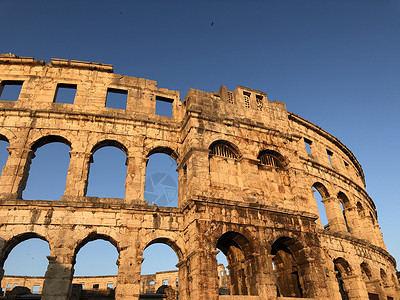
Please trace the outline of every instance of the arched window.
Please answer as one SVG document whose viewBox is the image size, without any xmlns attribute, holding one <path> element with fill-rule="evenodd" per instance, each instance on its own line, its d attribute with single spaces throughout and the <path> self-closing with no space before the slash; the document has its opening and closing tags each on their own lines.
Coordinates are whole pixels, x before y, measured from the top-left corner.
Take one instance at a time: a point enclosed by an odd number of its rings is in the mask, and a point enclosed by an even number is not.
<svg viewBox="0 0 400 300">
<path fill-rule="evenodd" d="M 35 282 L 30 280 L 16 281 L 11 276 L 17 276 L 23 278 L 26 276 L 33 276 L 44 277 L 48 264 L 46 256 L 50 255 L 50 250 L 48 242 L 43 238 L 34 233 L 26 233 L 12 239 L 6 246 L 4 250 L 1 254 L 0 268 L 3 267 L 5 272 L 3 276 L 9 276 L 11 277 L 4 277 L 2 281 L 2 285 L 5 289 L 6 293 L 10 291 L 16 286 L 25 286 L 33 293 L 41 293 L 43 286 L 43 279 Z"/>
<path fill-rule="evenodd" d="M 30 200 L 60 200 L 64 193 L 70 158 L 69 153 L 71 146 L 70 142 L 64 138 L 59 136 L 46 136 L 35 142 L 32 147 L 31 159 L 31 163 L 29 171 L 29 176 L 27 180 L 26 187 L 23 192 L 23 198 Z"/>
<path fill-rule="evenodd" d="M 352 285 L 349 282 L 348 286 L 345 285 L 345 281 L 346 281 L 345 277 L 349 276 L 353 273 L 348 263 L 345 259 L 341 258 L 338 258 L 334 260 L 334 266 L 336 274 L 336 279 L 338 283 L 339 289 L 339 291 L 341 295 L 342 300 L 347 300 L 349 299 L 348 294 L 348 287 Z"/>
<path fill-rule="evenodd" d="M 94 233 L 91 234 L 79 244 L 75 250 L 74 273 L 74 281 L 80 283 L 84 291 L 90 291 L 92 297 L 95 297 L 94 293 L 98 290 L 103 292 L 115 289 L 116 285 L 116 280 L 118 272 L 118 268 L 117 261 L 119 254 L 118 250 L 116 246 L 116 242 L 109 237 L 104 235 Z M 98 282 L 91 280 L 86 281 L 86 277 L 98 277 L 96 276 L 109 277 L 106 282 L 104 279 Z M 98 294 L 99 298 L 102 294 Z"/>
<path fill-rule="evenodd" d="M 246 237 L 239 233 L 230 231 L 225 233 L 218 239 L 217 248 L 225 255 L 228 265 L 230 285 L 228 289 L 227 282 L 222 289 L 225 294 L 228 293 L 232 295 L 257 295 L 257 291 L 255 288 L 255 274 L 252 274 L 255 268 L 252 258 L 251 248 L 249 242 Z"/>
<path fill-rule="evenodd" d="M 274 167 L 278 168 L 282 168 L 283 166 L 282 162 L 283 160 L 281 155 L 274 151 L 268 150 L 264 150 L 259 154 L 258 159 L 260 160 L 260 164 L 262 165 Z"/>
<path fill-rule="evenodd" d="M 325 207 L 323 201 L 324 199 L 329 198 L 329 194 L 325 186 L 318 182 L 312 186 L 315 199 L 316 200 L 319 214 L 319 218 L 322 226 L 327 230 L 329 230 L 329 225 Z"/>
<path fill-rule="evenodd" d="M 178 167 L 176 162 L 174 152 L 168 148 L 160 148 L 156 151 L 150 153 L 146 168 L 146 176 L 144 198 L 150 205 L 169 207 L 178 207 L 178 192 L 179 186 L 177 167 Z"/>
<path fill-rule="evenodd" d="M 117 141 L 107 140 L 99 143 L 94 146 L 91 152 L 93 152 L 88 181 L 87 196 L 91 196 L 109 198 L 125 198 L 125 183 L 127 171 L 126 161 L 127 153 L 127 148 Z"/>
<path fill-rule="evenodd" d="M 9 153 L 8 152 L 7 147 L 9 147 L 9 142 L 7 138 L 5 136 L 1 135 L 0 136 L 0 175 L 1 175 L 3 167 L 5 166 L 8 158 Z"/>
<path fill-rule="evenodd" d="M 159 239 L 153 241 L 146 246 L 142 256 L 144 259 L 141 266 L 141 272 L 140 293 L 142 294 L 167 293 L 167 289 L 169 294 L 175 294 L 174 300 L 179 291 L 179 271 L 176 266 L 178 263 L 178 256 L 174 249 L 169 245 L 171 241 L 164 239 Z"/>
<path fill-rule="evenodd" d="M 350 229 L 347 218 L 346 213 L 346 207 L 347 209 L 350 205 L 350 203 L 347 197 L 343 192 L 339 192 L 337 197 L 339 200 L 339 201 L 341 208 L 345 224 L 346 228 L 348 232 L 351 232 Z"/>
<path fill-rule="evenodd" d="M 300 270 L 298 265 L 290 248 L 296 249 L 299 246 L 291 247 L 295 244 L 293 239 L 283 237 L 274 242 L 272 246 L 271 253 L 273 256 L 272 261 L 273 263 L 274 275 L 276 278 L 277 296 L 303 298 L 303 288 L 301 282 L 300 274 Z"/>
<path fill-rule="evenodd" d="M 212 144 L 209 149 L 210 149 L 210 155 L 214 156 L 218 156 L 227 158 L 238 159 L 238 153 L 230 143 L 226 141 L 217 141 Z"/>
</svg>

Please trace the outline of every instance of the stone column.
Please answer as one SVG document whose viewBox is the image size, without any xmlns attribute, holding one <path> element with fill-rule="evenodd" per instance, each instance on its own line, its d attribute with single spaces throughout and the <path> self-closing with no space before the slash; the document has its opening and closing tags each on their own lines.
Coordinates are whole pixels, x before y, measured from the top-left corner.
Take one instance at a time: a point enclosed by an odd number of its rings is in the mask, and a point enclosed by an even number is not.
<svg viewBox="0 0 400 300">
<path fill-rule="evenodd" d="M 178 276 L 178 284 L 179 298 L 182 299 L 190 299 L 189 296 L 189 281 L 188 269 L 187 260 L 182 260 L 175 266 L 179 269 Z"/>
<path fill-rule="evenodd" d="M 30 166 L 31 160 L 35 157 L 34 153 L 31 149 L 23 148 L 15 148 L 7 147 L 9 154 L 6 165 L 3 167 L 2 174 L 0 180 L 0 198 L 4 199 L 7 198 L 15 198 L 22 199 L 22 193 L 25 188 L 28 177 Z"/>
<path fill-rule="evenodd" d="M 325 272 L 320 271 L 325 269 L 322 262 L 320 259 L 316 258 L 311 255 L 307 255 L 303 261 L 298 263 L 299 269 L 299 274 L 301 274 L 300 281 L 302 284 L 303 293 L 303 297 L 308 298 L 329 299 L 328 287 L 325 280 Z"/>
<path fill-rule="evenodd" d="M 146 165 L 149 158 L 139 157 L 134 157 L 130 156 L 126 158 L 127 172 L 125 183 L 125 203 L 132 203 L 147 204 L 147 202 L 144 202 L 145 177 L 146 171 Z"/>
<path fill-rule="evenodd" d="M 352 234 L 355 236 L 360 237 L 360 232 L 359 216 L 357 210 L 357 208 L 354 204 L 353 206 L 345 208 L 345 212 L 347 219 L 348 225 Z"/>
<path fill-rule="evenodd" d="M 205 250 L 199 248 L 193 252 L 189 256 L 187 261 L 189 273 L 189 283 L 190 299 L 193 300 L 218 300 L 218 281 L 217 264 L 216 255 L 217 251 L 213 251 Z"/>
<path fill-rule="evenodd" d="M 369 300 L 368 293 L 367 293 L 365 284 L 360 275 L 354 275 L 344 276 L 342 273 L 342 279 L 344 284 L 344 288 L 347 293 L 348 291 L 348 295 L 349 299 L 368 300 Z"/>
<path fill-rule="evenodd" d="M 117 262 L 119 268 L 118 269 L 117 281 L 116 285 L 115 300 L 123 300 L 127 299 L 138 300 L 140 295 L 140 281 L 141 265 L 144 259 L 143 257 L 139 256 L 135 247 L 133 246 L 128 246 L 128 247 L 120 251 L 119 258 Z"/>
<path fill-rule="evenodd" d="M 347 228 L 344 220 L 343 213 L 340 206 L 339 201 L 336 197 L 331 197 L 321 200 L 324 204 L 329 225 L 331 231 L 336 232 L 342 231 L 343 232 L 347 232 Z"/>
<path fill-rule="evenodd" d="M 62 199 L 65 200 L 75 199 L 79 197 L 84 197 L 86 194 L 88 182 L 88 178 L 90 167 L 91 153 L 82 152 L 74 151 L 70 151 L 70 161 L 66 181 L 66 185 L 64 193 Z"/>
<path fill-rule="evenodd" d="M 65 248 L 56 248 L 52 250 L 52 255 L 48 256 L 47 257 L 49 261 L 48 267 L 45 276 L 42 293 L 42 300 L 69 300 L 72 290 L 73 268 L 73 253 L 66 254 Z"/>
</svg>

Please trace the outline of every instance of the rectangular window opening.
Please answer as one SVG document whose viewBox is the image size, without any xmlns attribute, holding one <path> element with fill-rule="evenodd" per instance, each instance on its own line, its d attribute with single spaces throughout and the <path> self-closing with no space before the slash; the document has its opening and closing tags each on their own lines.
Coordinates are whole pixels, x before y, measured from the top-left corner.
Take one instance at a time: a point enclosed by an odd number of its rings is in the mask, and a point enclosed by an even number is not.
<svg viewBox="0 0 400 300">
<path fill-rule="evenodd" d="M 128 91 L 126 90 L 116 89 L 112 88 L 108 88 L 107 92 L 106 107 L 110 108 L 123 109 L 125 110 L 127 106 L 127 99 Z"/>
<path fill-rule="evenodd" d="M 12 284 L 10 283 L 7 284 L 7 289 L 11 288 L 12 286 Z"/>
<path fill-rule="evenodd" d="M 155 285 L 155 281 L 153 280 L 149 282 L 149 285 Z"/>
<path fill-rule="evenodd" d="M 107 285 L 107 289 L 113 289 L 113 283 L 108 283 Z"/>
<path fill-rule="evenodd" d="M 344 164 L 347 169 L 349 166 L 349 164 L 345 161 L 344 160 Z"/>
<path fill-rule="evenodd" d="M 24 81 L 2 81 L 0 85 L 0 100 L 15 101 L 17 101 L 19 97 L 22 88 L 23 82 Z"/>
<path fill-rule="evenodd" d="M 60 103 L 73 104 L 74 102 L 75 97 L 77 89 L 77 85 L 75 84 L 57 84 L 54 100 L 55 103 Z"/>
<path fill-rule="evenodd" d="M 262 111 L 263 109 L 263 96 L 259 95 L 256 95 L 257 109 L 258 111 Z"/>
<path fill-rule="evenodd" d="M 169 280 L 165 279 L 162 281 L 162 285 L 168 285 L 168 281 Z"/>
<path fill-rule="evenodd" d="M 306 150 L 309 155 L 312 155 L 311 150 L 312 141 L 308 139 L 304 138 Z"/>
<path fill-rule="evenodd" d="M 32 289 L 32 293 L 35 294 L 39 294 L 40 289 L 40 285 L 34 285 Z"/>
<path fill-rule="evenodd" d="M 99 284 L 93 284 L 93 290 L 98 290 L 99 288 Z"/>
<path fill-rule="evenodd" d="M 250 96 L 251 94 L 247 92 L 243 92 L 245 105 L 245 108 L 250 108 Z"/>
<path fill-rule="evenodd" d="M 156 115 L 168 117 L 172 117 L 173 115 L 173 108 L 172 104 L 174 100 L 172 99 L 159 96 L 156 96 Z"/>
<path fill-rule="evenodd" d="M 233 93 L 229 91 L 228 92 L 228 103 L 229 103 L 233 104 L 234 102 L 233 97 Z"/>
<path fill-rule="evenodd" d="M 333 152 L 329 150 L 327 150 L 327 152 L 330 164 L 332 165 L 332 160 Z"/>
</svg>

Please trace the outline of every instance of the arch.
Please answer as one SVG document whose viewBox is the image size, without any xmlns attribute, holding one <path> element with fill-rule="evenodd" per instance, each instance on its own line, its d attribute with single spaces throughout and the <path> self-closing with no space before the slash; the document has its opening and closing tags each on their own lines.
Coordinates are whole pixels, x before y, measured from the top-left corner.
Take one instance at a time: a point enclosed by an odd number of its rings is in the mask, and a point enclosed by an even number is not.
<svg viewBox="0 0 400 300">
<path fill-rule="evenodd" d="M 37 149 L 47 144 L 55 142 L 59 142 L 64 144 L 68 146 L 71 150 L 72 149 L 72 145 L 70 141 L 67 139 L 61 136 L 57 135 L 46 135 L 33 142 L 30 148 L 35 152 Z"/>
<path fill-rule="evenodd" d="M 228 231 L 219 237 L 216 246 L 216 248 L 220 249 L 227 258 L 230 282 L 230 291 L 231 295 L 257 295 L 259 291 L 255 288 L 256 278 L 256 274 L 254 273 L 257 268 L 252 254 L 253 250 L 247 238 L 243 235 L 234 231 Z"/>
<path fill-rule="evenodd" d="M 344 193 L 340 191 L 337 195 L 337 197 L 339 200 L 339 201 L 343 203 L 343 207 L 345 208 L 349 208 L 350 206 L 350 202 L 348 198 Z"/>
<path fill-rule="evenodd" d="M 165 146 L 158 146 L 149 150 L 146 156 L 147 158 L 154 154 L 158 153 L 162 153 L 168 155 L 173 158 L 174 158 L 176 162 L 178 159 L 178 155 L 176 151 L 169 147 Z"/>
<path fill-rule="evenodd" d="M 319 182 L 315 182 L 312 186 L 314 188 L 319 192 L 323 199 L 329 198 L 330 197 L 329 193 L 327 189 L 323 184 Z"/>
<path fill-rule="evenodd" d="M 118 242 L 112 237 L 109 235 L 104 234 L 93 231 L 94 232 L 90 232 L 87 236 L 76 243 L 76 248 L 75 246 L 74 253 L 73 264 L 77 263 L 76 262 L 76 258 L 77 254 L 81 248 L 82 248 L 89 242 L 94 241 L 99 239 L 107 241 L 111 243 L 117 250 L 120 254 L 120 250 Z"/>
<path fill-rule="evenodd" d="M 333 261 L 335 266 L 341 274 L 343 276 L 351 276 L 353 273 L 353 271 L 346 259 L 342 258 L 343 257 L 338 257 Z"/>
<path fill-rule="evenodd" d="M 283 236 L 279 238 L 272 244 L 271 249 L 272 260 L 274 272 L 276 278 L 277 294 L 278 296 L 303 298 L 304 285 L 302 282 L 302 271 L 299 266 L 299 261 L 305 261 L 306 257 L 300 257 L 304 255 L 304 251 L 300 251 L 303 249 L 302 245 L 292 238 Z"/>
<path fill-rule="evenodd" d="M 4 141 L 10 143 L 9 139 L 4 135 L 2 134 L 0 134 L 0 141 Z"/>
<path fill-rule="evenodd" d="M 260 164 L 279 168 L 286 168 L 288 164 L 283 156 L 278 152 L 273 150 L 267 149 L 261 151 L 260 152 L 257 157 L 258 160 L 259 158 Z"/>
<path fill-rule="evenodd" d="M 347 231 L 347 232 L 351 232 L 348 222 L 346 214 L 346 208 L 347 210 L 350 206 L 350 202 L 348 198 L 343 192 L 339 192 L 337 196 L 338 199 L 340 203 L 343 216 L 345 224 Z"/>
<path fill-rule="evenodd" d="M 228 158 L 239 159 L 241 156 L 238 147 L 233 144 L 232 143 L 225 140 L 217 140 L 212 143 L 209 147 L 211 157 L 212 156 L 220 156 Z"/>
<path fill-rule="evenodd" d="M 179 260 L 179 261 L 183 260 L 183 253 L 181 249 L 177 244 L 176 242 L 171 239 L 167 237 L 159 237 L 152 240 L 149 243 L 148 242 L 143 250 L 143 251 L 147 249 L 151 245 L 159 243 L 164 244 L 172 248 L 177 256 Z"/>
<path fill-rule="evenodd" d="M 98 150 L 104 147 L 110 146 L 115 147 L 119 149 L 125 153 L 128 157 L 128 151 L 127 147 L 120 142 L 112 139 L 106 139 L 95 144 L 92 148 L 90 152 L 91 153 L 93 154 Z"/>
<path fill-rule="evenodd" d="M 43 236 L 37 233 L 33 232 L 26 232 L 13 237 L 8 241 L 5 244 L 2 250 L 1 249 L 0 262 L 0 268 L 3 268 L 5 261 L 8 257 L 13 248 L 22 242 L 33 238 L 37 238 L 42 240 L 48 243 L 49 245 L 50 250 L 51 250 L 51 246 L 48 240 Z"/>
<path fill-rule="evenodd" d="M 361 273 L 363 277 L 364 281 L 368 281 L 372 279 L 373 275 L 372 273 L 372 269 L 370 267 L 368 263 L 364 262 L 360 264 L 361 272 Z"/>
<path fill-rule="evenodd" d="M 359 200 L 356 205 L 357 209 L 357 212 L 360 217 L 364 217 L 365 215 L 365 211 L 363 206 Z"/>
</svg>

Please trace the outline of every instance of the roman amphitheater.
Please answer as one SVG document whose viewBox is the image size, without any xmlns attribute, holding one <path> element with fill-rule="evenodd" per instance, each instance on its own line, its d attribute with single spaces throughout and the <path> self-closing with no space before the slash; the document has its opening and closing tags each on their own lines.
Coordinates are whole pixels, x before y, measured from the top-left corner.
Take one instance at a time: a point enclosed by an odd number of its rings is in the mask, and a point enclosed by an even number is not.
<svg viewBox="0 0 400 300">
<path fill-rule="evenodd" d="M 42 300 L 71 300 L 75 259 L 79 250 L 90 241 L 101 239 L 111 242 L 118 251 L 118 274 L 115 279 L 115 299 L 139 299 L 141 292 L 141 269 L 143 250 L 155 243 L 164 243 L 174 250 L 178 258 L 179 300 L 252 300 L 296 298 L 335 300 L 358 299 L 399 300 L 400 288 L 396 275 L 396 262 L 386 249 L 377 220 L 377 212 L 373 201 L 366 192 L 363 170 L 353 153 L 336 138 L 316 125 L 287 110 L 284 102 L 268 101 L 266 93 L 239 86 L 232 92 L 222 85 L 220 91 L 212 93 L 191 89 L 182 102 L 178 91 L 157 88 L 156 81 L 114 74 L 112 65 L 55 59 L 50 62 L 7 54 L 0 56 L 0 92 L 11 86 L 20 86 L 18 99 L 5 99 L 0 102 L 0 139 L 7 141 L 9 155 L 0 177 L 0 279 L 4 274 L 3 266 L 13 248 L 26 239 L 39 238 L 48 242 L 51 251 L 41 293 Z M 62 142 L 70 147 L 70 159 L 64 194 L 60 201 L 24 200 L 22 194 L 27 182 L 31 162 L 38 148 L 53 142 Z M 125 199 L 86 197 L 91 155 L 104 146 L 118 147 L 126 154 Z M 169 155 L 178 163 L 178 207 L 151 206 L 144 199 L 146 163 L 155 152 Z M 219 276 L 216 256 L 220 251 L 227 256 L 230 295 L 219 295 Z M 126 94 L 126 109 L 106 107 L 107 93 Z M 74 89 L 76 93 L 73 104 L 57 102 L 57 91 L 62 88 Z M 315 193 L 321 194 L 329 224 L 321 224 Z M 156 115 L 156 106 L 160 103 L 171 105 L 172 117 Z"/>
</svg>

